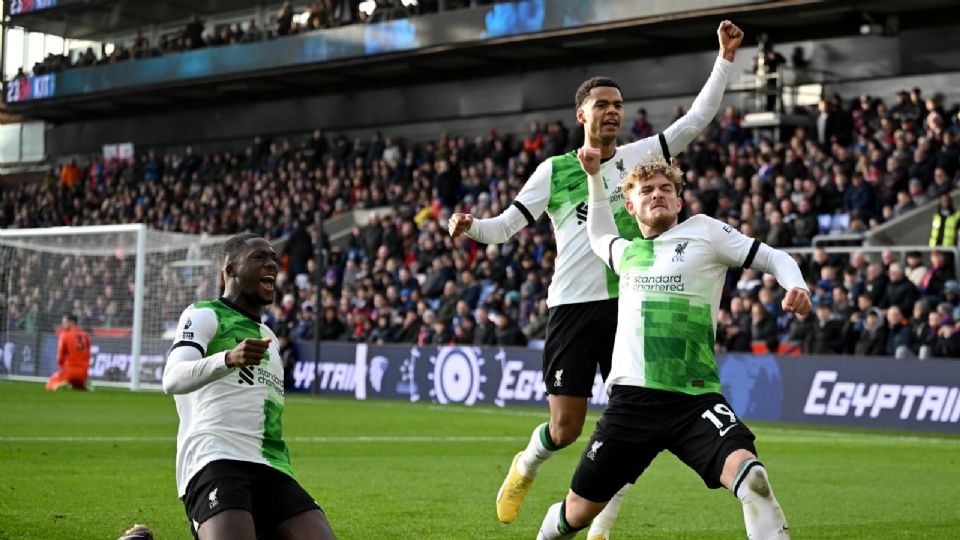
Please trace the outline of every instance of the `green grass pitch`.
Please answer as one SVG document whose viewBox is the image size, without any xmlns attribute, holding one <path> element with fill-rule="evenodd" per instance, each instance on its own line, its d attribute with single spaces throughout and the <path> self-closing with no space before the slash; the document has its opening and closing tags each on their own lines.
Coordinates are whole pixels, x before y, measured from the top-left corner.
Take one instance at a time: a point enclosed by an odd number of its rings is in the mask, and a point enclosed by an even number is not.
<svg viewBox="0 0 960 540">
<path fill-rule="evenodd" d="M 561 453 L 543 467 L 516 523 L 504 526 L 496 520 L 494 498 L 513 455 L 523 447 L 533 426 L 547 417 L 546 407 L 502 409 L 288 396 L 284 429 L 298 480 L 323 506 L 338 537 L 345 540 L 412 539 L 534 539 L 545 509 L 564 494 L 584 440 Z M 104 389 L 93 393 L 47 393 L 40 384 L 0 381 L 0 539 L 112 539 L 136 521 L 153 526 L 158 540 L 191 538 L 183 509 L 175 494 L 174 463 L 177 417 L 171 396 Z M 960 437 L 799 428 L 783 425 L 752 423 L 760 452 L 796 539 L 820 538 L 841 539 L 960 538 Z M 663 453 L 627 495 L 614 532 L 614 539 L 745 539 L 739 502 L 725 490 L 707 490 L 697 476 L 671 455 Z M 585 431 L 591 431 L 597 416 L 591 413 Z"/>
</svg>

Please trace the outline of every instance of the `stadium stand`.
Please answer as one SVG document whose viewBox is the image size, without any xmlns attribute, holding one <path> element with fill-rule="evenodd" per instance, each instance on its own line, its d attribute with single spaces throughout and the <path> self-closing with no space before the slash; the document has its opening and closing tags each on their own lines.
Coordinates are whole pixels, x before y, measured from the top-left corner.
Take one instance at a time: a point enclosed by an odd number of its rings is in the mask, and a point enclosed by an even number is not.
<svg viewBox="0 0 960 540">
<path fill-rule="evenodd" d="M 546 221 L 503 246 L 477 246 L 473 241 L 453 242 L 445 232 L 445 217 L 455 210 L 494 216 L 508 205 L 538 162 L 571 148 L 575 136 L 558 120 L 543 128 L 535 123 L 523 141 L 497 135 L 495 128 L 477 138 L 443 135 L 422 145 L 411 145 L 377 132 L 365 140 L 316 133 L 306 138 L 258 138 L 246 147 L 199 155 L 189 146 L 179 151 L 149 150 L 131 163 L 98 159 L 62 164 L 57 179 L 4 192 L 0 216 L 2 227 L 35 227 L 143 222 L 159 230 L 224 235 L 248 229 L 271 238 L 285 238 L 286 269 L 270 319 L 278 335 L 311 340 L 319 317 L 323 339 L 379 343 L 404 341 L 422 344 L 465 343 L 519 345 L 544 337 L 546 313 L 545 299 L 555 247 Z M 868 96 L 846 101 L 836 94 L 808 112 L 810 128 L 799 127 L 785 142 L 770 142 L 740 127 L 739 111 L 732 107 L 681 158 L 688 182 L 684 197 L 689 213 L 707 212 L 778 248 L 809 247 L 819 234 L 864 232 L 952 191 L 960 181 L 960 114 L 914 88 L 892 106 Z M 777 283 L 745 272 L 731 275 L 718 332 L 720 347 L 731 351 L 777 349 L 796 352 L 853 354 L 862 340 L 875 339 L 874 309 L 897 305 L 904 318 L 886 322 L 890 336 L 877 353 L 893 356 L 900 346 L 919 356 L 958 354 L 954 324 L 960 313 L 952 256 L 889 253 L 869 265 L 862 253 L 847 258 L 818 249 L 802 263 L 818 306 L 817 314 L 802 323 L 780 312 Z M 375 216 L 332 247 L 322 283 L 315 283 L 313 208 L 321 208 L 328 219 L 355 209 L 389 207 L 387 219 Z M 106 327 L 130 324 L 124 305 L 99 296 L 81 301 L 81 316 L 92 325 Z M 20 312 L 30 299 L 8 305 L 13 325 L 37 324 Z M 80 266 L 67 286 L 101 275 L 97 269 Z M 323 306 L 312 305 L 317 285 L 322 288 Z"/>
<path fill-rule="evenodd" d="M 577 146 L 577 132 L 560 119 L 532 123 L 527 133 L 518 134 L 504 115 L 492 116 L 481 132 L 441 133 L 406 141 L 403 129 L 330 134 L 270 132 L 236 147 L 214 135 L 193 140 L 182 130 L 177 145 L 143 145 L 130 162 L 87 155 L 61 155 L 45 180 L 3 188 L 0 227 L 17 228 L 142 222 L 157 230 L 216 235 L 248 230 L 282 241 L 286 267 L 269 320 L 279 335 L 297 340 L 322 339 L 378 343 L 394 342 L 520 345 L 541 340 L 545 332 L 546 297 L 556 249 L 545 219 L 502 246 L 480 246 L 469 240 L 453 241 L 445 231 L 446 217 L 457 210 L 490 217 L 507 206 L 540 161 Z M 818 302 L 818 316 L 801 323 L 780 312 L 777 285 L 747 272 L 731 272 L 720 316 L 719 347 L 724 350 L 856 353 L 862 335 L 883 345 L 862 344 L 878 354 L 949 355 L 960 351 L 954 321 L 960 321 L 955 270 L 956 234 L 945 230 L 921 253 L 901 249 L 872 258 L 874 251 L 830 248 L 844 237 L 859 244 L 865 236 L 922 211 L 934 215 L 940 196 L 950 195 L 960 180 L 960 108 L 938 94 L 949 88 L 934 86 L 901 90 L 894 99 L 824 93 L 818 105 L 789 104 L 793 121 L 771 135 L 731 104 L 681 158 L 687 186 L 684 196 L 687 214 L 705 213 L 726 221 L 752 236 L 797 254 Z M 88 50 L 72 62 L 52 56 L 33 69 L 38 75 L 74 66 L 108 70 L 102 65 L 206 47 L 244 47 L 257 42 L 359 22 L 373 22 L 480 5 L 488 2 L 376 2 L 375 20 L 360 12 L 359 2 L 309 2 L 305 21 L 287 1 L 257 23 L 207 25 L 194 14 L 179 31 L 153 43 L 141 32 L 106 56 Z M 105 328 L 129 326 L 131 306 L 107 294 L 85 297 L 63 292 L 85 325 Z M 27 290 L 6 299 L 6 327 L 21 330 L 55 325 L 64 306 L 37 302 L 39 291 Z M 91 118 L 84 105 L 46 106 L 43 97 L 27 93 L 10 102 L 11 110 L 52 118 L 66 110 L 76 125 Z M 645 136 L 665 127 L 671 117 L 666 98 L 642 104 L 625 137 Z M 374 209 L 348 234 L 333 240 L 316 230 L 317 210 L 326 220 Z M 64 281 L 64 291 L 79 290 L 104 272 L 81 260 Z M 752 65 L 757 75 L 787 62 L 764 39 Z M 791 58 L 795 81 L 813 74 L 800 46 Z M 144 107 L 128 97 L 94 104 L 114 116 L 126 107 Z M 875 310 L 896 305 L 903 318 L 874 323 Z M 947 229 L 957 224 L 954 208 L 944 202 L 942 218 L 932 226 Z M 189 298 L 169 297 L 162 316 L 173 319 Z M 806 14 L 832 24 L 830 35 L 843 35 L 841 16 Z M 678 44 L 690 31 L 664 26 Z M 21 14 L 19 19 L 45 25 L 43 15 Z M 209 93 L 197 82 L 193 94 L 229 92 L 229 84 Z M 262 65 L 249 78 L 266 78 L 272 66 Z M 582 21 L 606 21 L 603 14 L 578 14 Z M 577 42 L 560 47 L 589 52 L 591 45 Z M 190 92 L 166 96 L 177 106 Z M 515 57 L 526 44 L 518 39 L 509 53 Z M 779 88 L 772 105 L 785 113 Z M 485 67 L 502 62 L 488 52 Z M 317 243 L 329 256 L 317 263 Z M 923 14 L 904 20 L 921 27 Z M 891 331 L 880 340 L 875 323 Z M 75 99 L 97 101 L 96 91 Z M 24 267 L 23 276 L 42 270 Z M 74 132 L 61 128 L 60 140 Z M 757 93 L 761 108 L 769 101 Z M 485 122 L 474 114 L 471 125 Z"/>
</svg>

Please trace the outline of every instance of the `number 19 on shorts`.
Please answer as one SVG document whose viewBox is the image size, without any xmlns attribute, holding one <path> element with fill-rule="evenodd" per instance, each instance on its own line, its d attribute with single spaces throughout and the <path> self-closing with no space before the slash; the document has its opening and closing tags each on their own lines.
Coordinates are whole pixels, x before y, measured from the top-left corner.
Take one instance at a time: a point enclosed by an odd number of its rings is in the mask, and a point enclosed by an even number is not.
<svg viewBox="0 0 960 540">
<path fill-rule="evenodd" d="M 712 423 L 718 430 L 721 437 L 723 436 L 739 422 L 735 414 L 729 407 L 722 403 L 716 403 L 713 407 L 706 410 L 701 414 L 701 418 L 705 419 Z"/>
</svg>

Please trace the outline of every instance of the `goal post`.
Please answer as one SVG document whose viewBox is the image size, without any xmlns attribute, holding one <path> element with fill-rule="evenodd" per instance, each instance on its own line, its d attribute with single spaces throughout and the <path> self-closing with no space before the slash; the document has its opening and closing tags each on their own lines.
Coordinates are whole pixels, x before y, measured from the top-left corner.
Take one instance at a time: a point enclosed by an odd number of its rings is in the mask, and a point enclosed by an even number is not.
<svg viewBox="0 0 960 540">
<path fill-rule="evenodd" d="M 169 346 L 180 314 L 186 306 L 197 300 L 215 298 L 219 293 L 219 272 L 214 262 L 216 249 L 225 236 L 193 235 L 152 230 L 141 224 L 0 230 L 0 350 L 0 377 L 43 381 L 57 368 L 56 347 L 61 318 L 68 313 L 76 314 L 79 326 L 91 336 L 90 379 L 97 385 L 129 387 L 133 390 L 159 387 L 166 350 Z"/>
</svg>

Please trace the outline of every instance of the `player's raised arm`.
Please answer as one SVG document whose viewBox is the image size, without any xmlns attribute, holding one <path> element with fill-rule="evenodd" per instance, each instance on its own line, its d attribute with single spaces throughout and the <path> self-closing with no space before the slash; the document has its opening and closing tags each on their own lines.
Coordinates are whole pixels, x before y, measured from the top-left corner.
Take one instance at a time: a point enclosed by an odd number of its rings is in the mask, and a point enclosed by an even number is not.
<svg viewBox="0 0 960 540">
<path fill-rule="evenodd" d="M 605 261 L 613 270 L 613 245 L 620 237 L 613 216 L 600 171 L 601 149 L 586 146 L 577 150 L 577 156 L 582 168 L 587 175 L 588 181 L 587 230 L 591 248 L 596 255 Z"/>
<path fill-rule="evenodd" d="M 479 219 L 469 214 L 456 213 L 451 216 L 448 222 L 448 231 L 454 239 L 463 234 L 479 242 L 486 244 L 497 244 L 505 242 L 525 227 L 535 225 L 537 218 L 545 211 L 550 195 L 550 180 L 553 163 L 549 159 L 541 163 L 524 185 L 514 202 L 498 216 L 488 219 Z"/>
<path fill-rule="evenodd" d="M 713 67 L 711 74 L 687 113 L 672 124 L 664 131 L 660 140 L 661 146 L 666 145 L 665 151 L 671 156 L 678 154 L 699 135 L 714 119 L 719 109 L 729 76 L 733 69 L 733 61 L 736 51 L 742 42 L 744 34 L 738 27 L 728 20 L 723 20 L 717 30 L 720 46 L 718 57 Z"/>
</svg>

